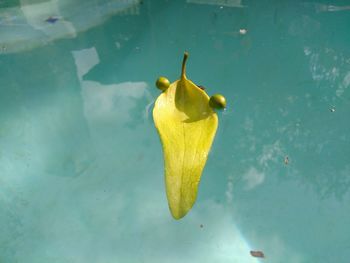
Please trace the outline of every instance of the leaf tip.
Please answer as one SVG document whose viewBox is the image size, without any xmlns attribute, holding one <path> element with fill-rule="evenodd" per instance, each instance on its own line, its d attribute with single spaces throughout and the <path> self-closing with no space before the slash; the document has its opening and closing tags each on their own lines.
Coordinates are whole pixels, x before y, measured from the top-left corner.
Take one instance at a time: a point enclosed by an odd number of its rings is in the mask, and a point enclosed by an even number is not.
<svg viewBox="0 0 350 263">
<path fill-rule="evenodd" d="M 185 79 L 186 77 L 186 62 L 189 56 L 189 53 L 186 51 L 185 50 L 182 64 L 182 66 L 181 79 Z"/>
</svg>

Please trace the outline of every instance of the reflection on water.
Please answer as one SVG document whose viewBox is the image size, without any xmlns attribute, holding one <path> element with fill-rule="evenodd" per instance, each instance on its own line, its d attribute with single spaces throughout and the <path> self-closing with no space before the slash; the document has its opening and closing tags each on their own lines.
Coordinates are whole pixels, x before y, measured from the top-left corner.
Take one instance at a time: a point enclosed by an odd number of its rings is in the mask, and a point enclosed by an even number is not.
<svg viewBox="0 0 350 263">
<path fill-rule="evenodd" d="M 108 124 L 113 124 L 122 127 L 126 125 L 130 125 L 137 116 L 134 115 L 135 109 L 139 105 L 145 104 L 140 100 L 145 99 L 149 105 L 154 99 L 148 90 L 149 88 L 146 82 L 128 82 L 111 85 L 102 85 L 96 82 L 83 80 L 83 76 L 92 68 L 100 62 L 95 48 L 82 50 L 72 52 L 77 68 L 77 76 L 81 84 L 82 94 L 84 102 L 84 114 L 86 119 L 93 124 L 95 122 L 102 122 Z"/>
<path fill-rule="evenodd" d="M 315 8 L 317 12 L 336 12 L 350 10 L 350 6 L 349 5 L 343 6 L 322 4 L 320 3 L 306 3 L 303 5 L 313 5 Z"/>
<path fill-rule="evenodd" d="M 350 34 L 347 26 L 348 12 L 334 12 L 348 9 L 340 4 L 303 4 L 277 1 L 270 5 L 260 2 L 228 1 L 61 1 L 0 1 L 0 172 L 0 262 L 165 262 L 264 262 L 341 262 L 350 257 L 348 231 L 350 195 L 349 137 L 349 116 L 350 57 L 347 44 Z M 187 217 L 178 223 L 169 216 L 164 189 L 162 151 L 150 113 L 155 97 L 159 94 L 153 83 L 159 75 L 165 75 L 172 81 L 178 78 L 181 55 L 185 49 L 191 53 L 189 73 L 194 82 L 205 86 L 208 93 L 222 92 L 232 106 L 220 115 L 220 126 L 202 179 L 197 203 Z M 266 259 L 253 258 L 250 251 L 262 251 Z M 224 2 L 246 8 L 220 8 Z M 317 12 L 318 5 L 327 11 L 327 15 Z"/>
<path fill-rule="evenodd" d="M 140 0 L 125 0 L 121 1 L 117 0 L 109 1 L 105 0 L 93 1 L 68 1 L 64 0 L 56 1 L 43 1 L 35 2 L 28 0 L 21 0 L 18 4 L 5 7 L 0 9 L 0 33 L 1 35 L 0 44 L 3 48 L 3 53 L 12 52 L 30 49 L 39 46 L 46 45 L 53 40 L 63 38 L 74 38 L 80 32 L 102 23 L 111 16 L 116 14 L 123 15 L 139 15 Z"/>
<path fill-rule="evenodd" d="M 243 5 L 242 4 L 242 0 L 187 0 L 187 3 L 199 4 L 216 5 L 221 7 L 238 7 L 240 8 L 245 6 Z"/>
</svg>

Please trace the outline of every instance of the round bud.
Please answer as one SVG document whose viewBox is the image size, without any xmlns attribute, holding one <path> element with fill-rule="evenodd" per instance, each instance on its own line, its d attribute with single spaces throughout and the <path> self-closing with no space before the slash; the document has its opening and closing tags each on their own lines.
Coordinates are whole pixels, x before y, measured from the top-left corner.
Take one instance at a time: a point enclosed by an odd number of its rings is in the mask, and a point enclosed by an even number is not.
<svg viewBox="0 0 350 263">
<path fill-rule="evenodd" d="M 161 90 L 164 91 L 170 86 L 170 83 L 168 79 L 164 77 L 159 77 L 156 82 L 156 87 Z"/>
<path fill-rule="evenodd" d="M 216 94 L 212 96 L 211 95 L 209 102 L 210 107 L 217 109 L 222 109 L 226 108 L 226 100 L 224 96 L 220 94 Z"/>
</svg>

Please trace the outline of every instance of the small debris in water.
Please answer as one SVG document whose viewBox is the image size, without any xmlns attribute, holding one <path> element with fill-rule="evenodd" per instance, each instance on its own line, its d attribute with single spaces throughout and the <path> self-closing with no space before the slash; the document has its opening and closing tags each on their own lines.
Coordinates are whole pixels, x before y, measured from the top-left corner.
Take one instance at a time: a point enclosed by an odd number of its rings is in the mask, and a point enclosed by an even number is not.
<svg viewBox="0 0 350 263">
<path fill-rule="evenodd" d="M 336 111 L 334 106 L 333 105 L 330 109 L 331 112 L 335 112 Z"/>
<path fill-rule="evenodd" d="M 239 34 L 244 35 L 247 33 L 247 29 L 239 29 Z"/>
<path fill-rule="evenodd" d="M 200 224 L 200 228 L 203 228 L 203 224 Z"/>
<path fill-rule="evenodd" d="M 45 21 L 51 24 L 52 24 L 56 23 L 59 19 L 57 17 L 53 17 L 51 16 L 49 17 L 45 20 Z"/>
<path fill-rule="evenodd" d="M 289 163 L 289 157 L 287 156 L 285 156 L 284 161 L 285 165 L 288 165 Z"/>
<path fill-rule="evenodd" d="M 251 256 L 259 258 L 265 258 L 265 256 L 263 252 L 261 251 L 250 251 Z"/>
</svg>

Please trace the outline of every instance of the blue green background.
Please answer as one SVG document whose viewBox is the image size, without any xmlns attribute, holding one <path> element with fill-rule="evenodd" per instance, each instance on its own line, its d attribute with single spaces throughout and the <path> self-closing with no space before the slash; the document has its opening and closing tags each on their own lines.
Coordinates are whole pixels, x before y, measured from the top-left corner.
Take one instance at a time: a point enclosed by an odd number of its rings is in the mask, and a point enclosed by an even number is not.
<svg viewBox="0 0 350 263">
<path fill-rule="evenodd" d="M 350 12 L 349 1 L 269 1 L 209 0 L 195 1 L 108 1 L 102 0 L 16 1 L 2 0 L 0 4 L 0 263 L 64 263 L 205 262 L 347 263 L 350 257 L 350 120 Z M 153 83 L 161 74 L 173 81 L 179 77 L 182 57 L 186 49 L 190 54 L 187 67 L 187 76 L 199 85 L 205 86 L 208 94 L 223 93 L 229 106 L 219 114 L 219 128 L 201 181 L 197 202 L 189 214 L 179 222 L 171 218 L 164 190 L 162 149 L 152 118 L 153 103 L 159 94 Z M 251 250 L 263 251 L 266 259 L 257 259 L 250 255 Z M 44 21 L 51 16 L 59 20 L 51 23 Z"/>
</svg>

